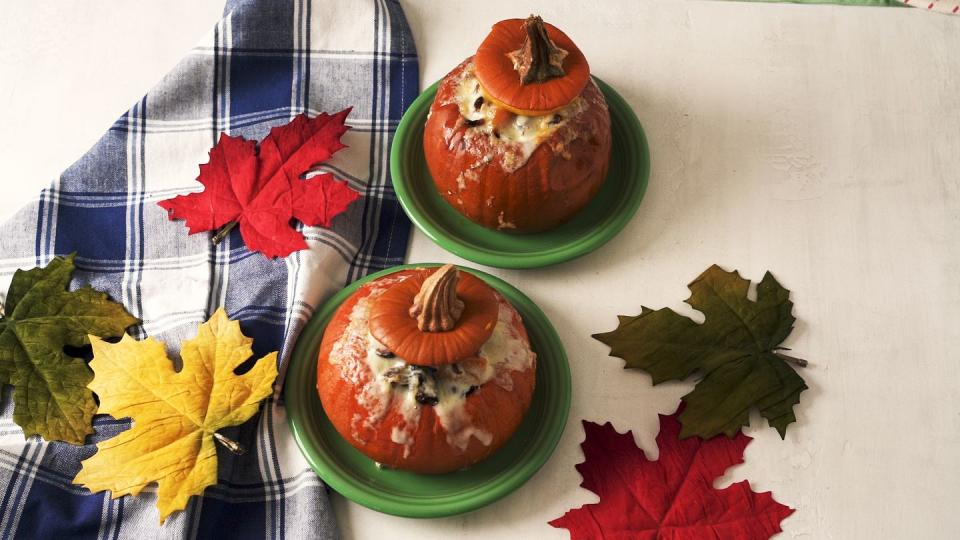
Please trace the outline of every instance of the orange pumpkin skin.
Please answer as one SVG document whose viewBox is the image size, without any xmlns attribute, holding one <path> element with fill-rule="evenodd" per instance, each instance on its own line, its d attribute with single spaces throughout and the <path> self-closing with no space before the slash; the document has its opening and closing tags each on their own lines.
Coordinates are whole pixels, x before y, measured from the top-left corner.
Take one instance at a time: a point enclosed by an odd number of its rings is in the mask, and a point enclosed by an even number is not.
<svg viewBox="0 0 960 540">
<path fill-rule="evenodd" d="M 425 126 L 423 145 L 427 164 L 437 190 L 443 199 L 470 220 L 488 228 L 512 232 L 531 233 L 554 228 L 567 221 L 588 204 L 602 186 L 608 169 L 611 144 L 609 112 L 603 95 L 593 81 L 587 83 L 580 95 L 585 101 L 587 108 L 542 140 L 523 165 L 516 168 L 512 162 L 515 157 L 508 149 L 509 144 L 492 137 L 471 135 L 454 97 L 460 75 L 473 60 L 469 58 L 442 79 Z"/>
<path fill-rule="evenodd" d="M 462 450 L 448 443 L 446 432 L 432 406 L 421 405 L 419 420 L 412 435 L 413 443 L 405 453 L 405 446 L 392 441 L 393 430 L 404 426 L 406 421 L 399 407 L 399 397 L 392 394 L 381 418 L 371 426 L 358 425 L 357 418 L 368 417 L 370 412 L 358 402 L 365 384 L 373 379 L 370 371 L 357 370 L 352 379 L 343 377 L 340 367 L 330 362 L 331 350 L 349 325 L 351 313 L 358 302 L 370 294 L 374 285 L 381 280 L 412 275 L 425 269 L 401 271 L 367 284 L 359 289 L 336 310 L 325 331 L 318 356 L 317 388 L 325 413 L 339 434 L 360 452 L 386 467 L 430 474 L 438 474 L 463 469 L 484 459 L 501 447 L 518 428 L 531 402 L 535 384 L 535 362 L 526 370 L 509 372 L 513 388 L 508 391 L 491 379 L 465 398 L 464 409 L 475 427 L 491 434 L 490 445 L 484 445 L 475 437 L 470 437 L 467 446 Z M 524 340 L 529 340 L 518 314 L 514 327 Z M 499 302 L 507 302 L 497 294 Z"/>
</svg>

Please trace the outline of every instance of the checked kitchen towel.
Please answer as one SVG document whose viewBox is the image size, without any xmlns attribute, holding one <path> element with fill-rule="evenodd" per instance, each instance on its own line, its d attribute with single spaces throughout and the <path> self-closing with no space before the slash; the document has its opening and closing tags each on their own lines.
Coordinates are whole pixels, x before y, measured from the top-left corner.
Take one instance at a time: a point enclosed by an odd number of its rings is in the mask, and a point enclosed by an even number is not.
<svg viewBox="0 0 960 540">
<path fill-rule="evenodd" d="M 410 31 L 398 2 L 389 0 L 239 0 L 228 3 L 223 20 L 155 88 L 123 115 L 89 151 L 58 178 L 36 201 L 0 227 L 0 292 L 5 291 L 15 270 L 47 264 L 54 256 L 78 252 L 73 287 L 88 283 L 108 293 L 144 322 L 130 331 L 137 338 L 152 336 L 165 342 L 170 352 L 220 305 L 256 340 L 256 353 L 280 349 L 281 377 L 297 334 L 318 304 L 351 280 L 403 261 L 410 227 L 392 192 L 388 163 L 390 142 L 401 114 L 418 93 L 418 61 Z M 105 493 L 94 494 L 71 484 L 81 461 L 95 452 L 93 444 L 128 428 L 129 421 L 97 416 L 91 444 L 80 447 L 25 438 L 12 420 L 12 390 L 4 389 L 0 437 L 0 538 L 334 538 L 338 535 L 325 487 L 307 466 L 287 429 L 280 392 L 266 402 L 260 416 L 227 434 L 253 451 L 239 457 L 219 448 L 219 482 L 160 527 L 154 492 L 113 500 Z M 299 113 L 334 112 L 353 105 L 344 149 L 323 167 L 364 195 L 328 229 L 303 228 L 311 249 L 274 261 L 247 250 L 236 232 L 216 248 L 206 234 L 188 236 L 183 222 L 170 222 L 157 202 L 201 187 L 193 180 L 221 131 L 258 140 Z"/>
</svg>

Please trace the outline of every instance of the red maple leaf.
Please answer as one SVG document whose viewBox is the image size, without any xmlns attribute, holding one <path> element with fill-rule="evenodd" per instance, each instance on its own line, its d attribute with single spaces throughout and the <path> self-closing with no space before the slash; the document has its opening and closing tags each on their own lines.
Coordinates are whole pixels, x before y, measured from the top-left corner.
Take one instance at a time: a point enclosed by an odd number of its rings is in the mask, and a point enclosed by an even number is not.
<svg viewBox="0 0 960 540">
<path fill-rule="evenodd" d="M 721 435 L 705 441 L 697 437 L 679 440 L 680 424 L 676 415 L 660 416 L 661 429 L 657 439 L 659 459 L 651 462 L 636 445 L 632 433 L 619 434 L 609 422 L 604 425 L 583 421 L 586 437 L 581 445 L 586 459 L 576 467 L 583 477 L 581 486 L 599 495 L 600 502 L 569 511 L 563 516 L 549 523 L 555 527 L 568 529 L 573 540 L 606 538 L 627 539 L 690 540 L 707 538 L 747 540 L 768 538 L 781 531 L 780 522 L 795 511 L 775 501 L 770 492 L 754 493 L 746 480 L 716 490 L 712 483 L 732 466 L 743 462 L 743 451 L 752 439 L 741 432 L 731 439 Z"/>
<path fill-rule="evenodd" d="M 217 144 L 211 149 L 208 163 L 201 165 L 197 180 L 205 187 L 203 191 L 175 197 L 157 203 L 168 211 L 170 220 L 185 219 L 190 234 L 239 226 L 241 236 L 250 250 L 262 252 L 267 257 L 284 257 L 295 251 L 308 248 L 303 235 L 292 227 L 291 220 L 296 219 L 307 225 L 330 226 L 332 219 L 361 195 L 327 172 L 303 181 L 300 176 L 344 147 L 339 138 L 349 129 L 344 123 L 350 108 L 331 116 L 325 113 L 309 119 L 305 114 L 298 115 L 286 125 L 273 128 L 258 147 L 254 141 L 222 134 Z"/>
</svg>

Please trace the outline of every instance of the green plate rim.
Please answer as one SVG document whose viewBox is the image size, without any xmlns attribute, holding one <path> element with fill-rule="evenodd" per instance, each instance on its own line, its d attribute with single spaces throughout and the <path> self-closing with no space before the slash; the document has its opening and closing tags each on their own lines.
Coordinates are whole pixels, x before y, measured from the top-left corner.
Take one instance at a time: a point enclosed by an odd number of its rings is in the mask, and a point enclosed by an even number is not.
<svg viewBox="0 0 960 540">
<path fill-rule="evenodd" d="M 338 292 L 314 312 L 295 343 L 284 383 L 283 393 L 289 427 L 301 452 L 311 467 L 328 486 L 350 500 L 377 511 L 402 517 L 425 518 L 445 517 L 473 511 L 506 496 L 521 486 L 541 468 L 553 453 L 565 429 L 571 404 L 572 384 L 568 360 L 561 340 L 547 317 L 537 305 L 519 290 L 499 278 L 469 267 L 459 267 L 482 279 L 510 300 L 519 312 L 527 325 L 536 324 L 549 343 L 532 343 L 538 351 L 538 370 L 548 365 L 556 369 L 558 386 L 549 394 L 558 396 L 559 402 L 547 401 L 549 413 L 543 418 L 547 428 L 538 432 L 546 434 L 537 439 L 538 444 L 525 447 L 517 456 L 517 466 L 508 470 L 511 474 L 499 473 L 486 478 L 467 489 L 441 497 L 414 498 L 407 494 L 391 493 L 378 488 L 337 464 L 328 451 L 315 447 L 313 431 L 319 437 L 322 428 L 309 426 L 307 421 L 311 398 L 320 403 L 315 390 L 316 358 L 323 332 L 337 307 L 363 284 L 380 277 L 408 268 L 437 267 L 440 263 L 418 263 L 395 266 L 361 278 Z M 546 344 L 555 353 L 546 359 L 541 356 Z M 368 459 L 357 451 L 350 448 L 358 459 Z M 538 398 L 536 391 L 531 411 Z"/>
<path fill-rule="evenodd" d="M 553 265 L 583 256 L 601 247 L 618 234 L 631 220 L 644 198 L 650 175 L 650 153 L 645 133 L 634 111 L 619 93 L 595 75 L 594 80 L 603 93 L 611 111 L 616 112 L 626 131 L 626 137 L 638 140 L 639 154 L 633 158 L 638 161 L 635 182 L 630 182 L 620 201 L 607 218 L 598 227 L 566 243 L 534 251 L 511 251 L 503 249 L 492 249 L 469 242 L 439 224 L 435 218 L 419 206 L 411 189 L 407 184 L 411 174 L 407 174 L 408 165 L 403 150 L 406 140 L 419 133 L 436 93 L 439 81 L 430 86 L 415 99 L 401 119 L 391 145 L 390 168 L 394 190 L 403 209 L 412 222 L 437 245 L 451 253 L 473 262 L 499 268 L 537 268 Z M 422 152 L 422 143 L 411 145 L 412 151 Z M 464 225 L 487 230 L 466 220 Z M 535 238 L 538 234 L 524 235 Z M 604 186 L 611 186 L 612 182 L 606 182 Z"/>
</svg>

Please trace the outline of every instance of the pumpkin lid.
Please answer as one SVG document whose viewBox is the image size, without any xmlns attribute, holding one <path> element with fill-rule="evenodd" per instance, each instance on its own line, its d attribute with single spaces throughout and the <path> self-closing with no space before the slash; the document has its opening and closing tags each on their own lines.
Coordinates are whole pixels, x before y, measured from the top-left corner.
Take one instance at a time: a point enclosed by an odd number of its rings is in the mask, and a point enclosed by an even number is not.
<svg viewBox="0 0 960 540">
<path fill-rule="evenodd" d="M 499 304 L 491 287 L 477 277 L 465 272 L 461 273 L 455 266 L 448 264 L 429 273 L 419 272 L 392 286 L 378 297 L 371 309 L 369 321 L 371 334 L 381 343 L 410 364 L 429 366 L 436 366 L 454 363 L 475 355 L 492 334 L 498 318 Z"/>
<path fill-rule="evenodd" d="M 566 105 L 582 92 L 590 77 L 589 65 L 583 54 L 567 35 L 555 27 L 546 23 L 538 16 L 532 15 L 526 19 L 507 19 L 495 24 L 478 49 L 475 58 L 475 70 L 477 78 L 490 97 L 515 113 L 530 115 L 547 114 Z"/>
</svg>

